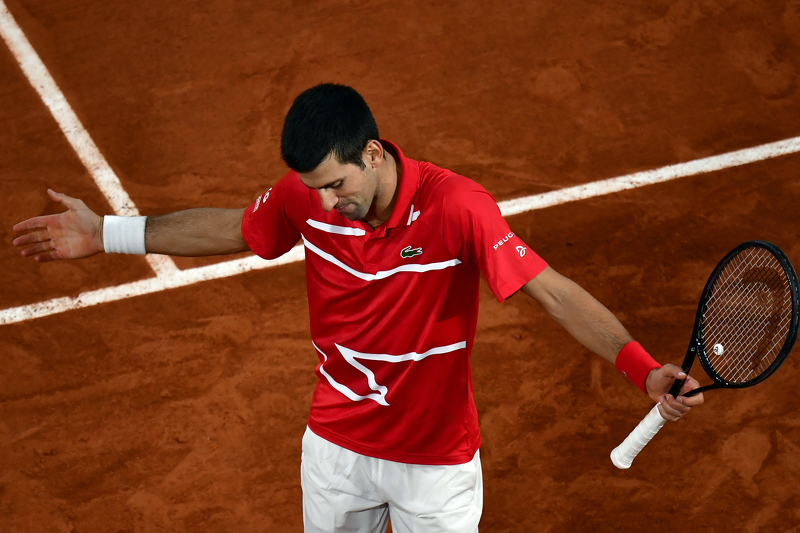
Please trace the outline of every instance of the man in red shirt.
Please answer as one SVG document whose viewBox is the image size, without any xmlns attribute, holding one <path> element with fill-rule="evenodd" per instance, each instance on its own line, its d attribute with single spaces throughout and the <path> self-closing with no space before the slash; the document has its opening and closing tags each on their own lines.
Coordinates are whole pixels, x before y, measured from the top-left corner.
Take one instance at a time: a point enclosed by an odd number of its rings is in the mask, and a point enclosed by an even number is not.
<svg viewBox="0 0 800 533">
<path fill-rule="evenodd" d="M 41 261 L 85 257 L 102 251 L 196 256 L 251 251 L 267 259 L 278 257 L 302 240 L 305 248 L 312 345 L 319 355 L 318 378 L 303 446 L 302 478 L 306 532 L 383 532 L 391 518 L 394 531 L 476 532 L 482 507 L 478 419 L 473 399 L 469 360 L 476 329 L 480 272 L 500 302 L 521 290 L 541 303 L 551 316 L 582 344 L 618 367 L 657 402 L 664 417 L 675 421 L 703 400 L 702 396 L 673 398 L 666 393 L 674 380 L 687 378 L 678 367 L 655 363 L 608 310 L 577 285 L 557 273 L 509 228 L 491 195 L 475 182 L 429 163 L 408 159 L 394 143 L 380 139 L 372 114 L 361 96 L 349 87 L 323 83 L 300 94 L 287 114 L 282 135 L 282 156 L 292 170 L 244 210 L 196 209 L 158 217 L 99 217 L 78 200 L 50 191 L 50 196 L 70 209 L 65 213 L 28 220 L 15 226 L 16 231 L 36 230 L 14 240 L 24 253 Z M 688 377 L 683 392 L 698 386 Z"/>
<path fill-rule="evenodd" d="M 398 182 L 391 211 L 386 211 L 387 220 L 370 221 L 372 203 L 355 198 L 338 181 L 344 181 L 329 159 L 306 175 L 291 171 L 251 206 L 243 215 L 242 233 L 250 249 L 265 259 L 275 258 L 290 250 L 299 239 L 304 241 L 312 341 L 321 358 L 309 426 L 315 434 L 357 453 L 404 463 L 436 465 L 465 463 L 472 459 L 480 443 L 477 414 L 472 397 L 469 358 L 476 328 L 480 270 L 499 300 L 505 300 L 548 265 L 512 233 L 492 197 L 477 183 L 438 167 L 406 158 L 398 147 L 387 140 L 368 140 L 366 147 L 368 157 L 392 166 Z"/>
</svg>

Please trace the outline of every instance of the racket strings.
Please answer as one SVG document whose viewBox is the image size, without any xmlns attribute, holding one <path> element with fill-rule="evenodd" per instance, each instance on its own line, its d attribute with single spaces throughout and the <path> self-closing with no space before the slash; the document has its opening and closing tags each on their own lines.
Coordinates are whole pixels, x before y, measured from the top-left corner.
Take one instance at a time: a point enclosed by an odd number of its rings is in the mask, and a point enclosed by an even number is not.
<svg viewBox="0 0 800 533">
<path fill-rule="evenodd" d="M 763 323 L 757 327 L 741 328 L 736 335 L 721 333 L 719 337 L 724 337 L 723 343 L 715 343 L 713 350 L 720 346 L 727 346 L 727 356 L 723 357 L 722 353 L 711 356 L 710 363 L 716 372 L 726 381 L 740 383 L 753 379 L 768 368 L 775 358 L 774 350 L 770 350 L 770 343 L 774 336 L 769 330 L 775 330 L 775 328 Z M 758 346 L 753 346 L 753 339 L 761 341 Z"/>
<path fill-rule="evenodd" d="M 764 372 L 774 360 L 781 344 L 774 341 L 780 341 L 785 335 L 780 335 L 780 317 L 784 306 L 780 299 L 775 299 L 776 294 L 768 289 L 776 289 L 781 277 L 775 275 L 773 270 L 758 267 L 750 270 L 741 278 L 745 286 L 754 286 L 756 292 L 739 296 L 744 298 L 741 303 L 745 311 L 743 315 L 746 320 L 740 319 L 735 326 L 739 328 L 739 337 L 747 340 L 743 346 L 743 350 L 728 351 L 728 358 L 722 359 L 718 356 L 714 357 L 712 364 L 730 381 L 741 382 L 752 379 Z"/>
<path fill-rule="evenodd" d="M 768 369 L 778 356 L 791 327 L 792 305 L 789 281 L 779 261 L 769 252 L 760 248 L 747 248 L 737 255 L 720 272 L 705 309 L 703 333 L 708 361 L 712 369 L 725 381 L 740 384 L 756 378 Z"/>
</svg>

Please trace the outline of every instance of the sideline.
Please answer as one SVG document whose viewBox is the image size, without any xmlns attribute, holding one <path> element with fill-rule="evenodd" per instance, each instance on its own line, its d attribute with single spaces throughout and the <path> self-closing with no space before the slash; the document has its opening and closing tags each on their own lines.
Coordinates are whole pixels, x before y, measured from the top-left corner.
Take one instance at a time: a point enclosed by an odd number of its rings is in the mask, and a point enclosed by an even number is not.
<svg viewBox="0 0 800 533">
<path fill-rule="evenodd" d="M 73 149 L 109 203 L 114 213 L 121 216 L 137 216 L 139 212 L 118 178 L 78 118 L 42 61 L 11 14 L 3 0 L 0 0 L 0 34 L 26 77 L 54 118 Z M 147 256 L 147 261 L 158 276 L 173 274 L 179 270 L 171 258 L 164 256 Z"/>
</svg>

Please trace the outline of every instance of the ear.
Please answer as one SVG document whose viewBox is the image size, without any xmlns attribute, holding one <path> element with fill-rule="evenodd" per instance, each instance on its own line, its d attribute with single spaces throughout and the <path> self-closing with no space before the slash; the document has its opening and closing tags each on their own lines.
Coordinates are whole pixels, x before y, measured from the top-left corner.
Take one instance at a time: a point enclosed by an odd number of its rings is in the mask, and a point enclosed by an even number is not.
<svg viewBox="0 0 800 533">
<path fill-rule="evenodd" d="M 380 166 L 384 160 L 385 154 L 384 149 L 380 142 L 376 140 L 370 140 L 364 148 L 363 159 L 366 165 L 374 170 Z"/>
</svg>

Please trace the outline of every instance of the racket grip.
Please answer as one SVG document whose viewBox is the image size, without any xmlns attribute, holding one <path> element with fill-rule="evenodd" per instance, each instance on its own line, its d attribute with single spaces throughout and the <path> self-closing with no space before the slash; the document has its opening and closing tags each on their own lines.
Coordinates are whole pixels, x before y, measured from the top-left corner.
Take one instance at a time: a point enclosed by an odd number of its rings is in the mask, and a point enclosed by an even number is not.
<svg viewBox="0 0 800 533">
<path fill-rule="evenodd" d="M 658 432 L 662 428 L 666 421 L 662 416 L 656 404 L 631 433 L 627 436 L 625 440 L 611 452 L 610 456 L 613 463 L 619 469 L 628 469 L 637 455 Z"/>
</svg>

